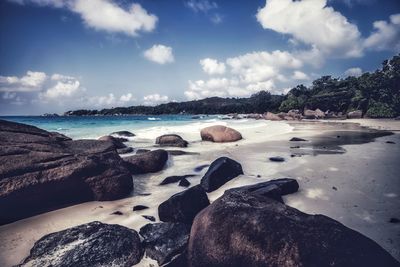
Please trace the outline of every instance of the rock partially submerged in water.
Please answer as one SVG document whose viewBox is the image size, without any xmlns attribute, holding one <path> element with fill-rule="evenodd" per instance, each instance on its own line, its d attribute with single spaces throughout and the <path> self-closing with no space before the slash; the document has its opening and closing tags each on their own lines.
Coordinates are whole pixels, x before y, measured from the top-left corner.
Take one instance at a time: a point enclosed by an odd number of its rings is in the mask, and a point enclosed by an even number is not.
<svg viewBox="0 0 400 267">
<path fill-rule="evenodd" d="M 170 176 L 165 178 L 159 185 L 165 185 L 167 184 L 180 182 L 183 178 L 184 179 L 196 176 L 197 175 L 189 174 L 188 175 L 174 176 Z"/>
<path fill-rule="evenodd" d="M 231 128 L 225 126 L 219 125 L 213 125 L 215 126 L 210 126 L 202 129 L 200 134 L 203 141 L 220 142 L 232 142 L 237 141 L 242 139 L 242 138 L 241 134 L 237 131 Z"/>
<path fill-rule="evenodd" d="M 178 147 L 187 147 L 188 144 L 189 143 L 180 136 L 175 134 L 166 134 L 168 135 L 164 135 L 157 137 L 156 141 L 156 145 L 157 144 L 161 146 Z"/>
<path fill-rule="evenodd" d="M 176 194 L 170 197 L 170 198 L 159 205 L 158 210 L 160 220 L 166 222 L 181 222 L 190 225 L 197 213 L 206 207 L 210 204 L 206 193 L 200 185 L 197 185 Z"/>
<path fill-rule="evenodd" d="M 124 139 L 123 139 L 111 136 L 103 136 L 97 139 L 101 141 L 106 141 L 110 142 L 114 144 L 115 148 L 120 149 L 126 148 L 126 145 L 122 143 L 126 140 Z"/>
<path fill-rule="evenodd" d="M 270 157 L 269 160 L 273 162 L 284 162 L 285 160 L 285 158 L 277 156 L 275 157 Z"/>
<path fill-rule="evenodd" d="M 189 237 L 190 230 L 190 226 L 182 223 L 166 223 L 158 223 L 148 224 L 142 227 L 139 232 L 143 238 L 143 242 L 147 256 L 151 258 L 156 260 L 160 266 L 168 262 L 175 256 L 181 253 L 186 250 Z"/>
<path fill-rule="evenodd" d="M 201 180 L 200 184 L 207 192 L 211 192 L 217 189 L 232 179 L 242 174 L 243 174 L 242 166 L 237 162 L 227 157 L 220 157 L 213 162 Z"/>
<path fill-rule="evenodd" d="M 138 233 L 134 230 L 118 225 L 113 225 L 96 222 L 85 224 L 47 235 L 38 240 L 30 251 L 30 255 L 24 260 L 20 267 L 34 266 L 51 266 L 55 267 L 74 266 L 124 266 L 129 267 L 140 262 L 143 255 L 143 251 Z"/>
<path fill-rule="evenodd" d="M 188 250 L 188 265 L 193 267 L 214 266 L 332 266 L 399 266 L 398 262 L 387 252 L 372 240 L 328 217 L 321 215 L 309 215 L 267 197 L 230 190 L 197 215 L 191 229 Z"/>
<path fill-rule="evenodd" d="M 72 140 L 60 134 L 51 133 L 32 126 L 0 120 L 0 224 L 3 224 L 69 205 L 95 200 L 114 200 L 128 195 L 133 190 L 133 181 L 128 169 L 124 167 L 123 161 L 118 155 L 113 142 L 92 140 Z"/>
<path fill-rule="evenodd" d="M 136 135 L 129 131 L 116 131 L 118 132 L 114 132 L 109 135 L 115 135 L 123 137 L 133 137 Z"/>
<path fill-rule="evenodd" d="M 124 158 L 125 164 L 132 174 L 138 174 L 153 173 L 162 170 L 166 163 L 168 159 L 168 154 L 165 150 L 159 149 L 135 155 Z"/>
</svg>

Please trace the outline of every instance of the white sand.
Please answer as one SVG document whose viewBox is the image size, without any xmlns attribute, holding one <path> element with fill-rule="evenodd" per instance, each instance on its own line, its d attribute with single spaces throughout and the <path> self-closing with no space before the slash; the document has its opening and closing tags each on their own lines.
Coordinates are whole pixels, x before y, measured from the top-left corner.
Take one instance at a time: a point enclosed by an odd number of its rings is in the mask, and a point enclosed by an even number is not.
<svg viewBox="0 0 400 267">
<path fill-rule="evenodd" d="M 301 191 L 286 198 L 287 204 L 309 213 L 319 213 L 327 215 L 368 236 L 390 251 L 395 257 L 400 258 L 399 247 L 400 241 L 398 224 L 390 224 L 386 221 L 391 217 L 399 218 L 400 192 L 399 182 L 394 183 L 395 174 L 387 175 L 391 177 L 379 177 L 380 168 L 390 168 L 392 161 L 386 165 L 388 159 L 384 157 L 387 147 L 382 148 L 382 142 L 346 146 L 347 153 L 340 155 L 306 156 L 290 159 L 286 143 L 283 148 L 282 143 L 294 136 L 310 136 L 321 133 L 314 127 L 301 127 L 293 134 L 293 127 L 284 122 L 252 121 L 223 121 L 222 123 L 237 129 L 242 133 L 244 140 L 235 143 L 217 144 L 200 141 L 199 130 L 205 124 L 193 124 L 189 127 L 164 127 L 160 128 L 154 127 L 153 131 L 139 132 L 132 143 L 135 147 L 153 147 L 154 138 L 164 133 L 177 133 L 192 143 L 187 151 L 200 152 L 200 155 L 180 156 L 172 157 L 165 169 L 159 173 L 134 176 L 135 189 L 134 196 L 112 202 L 89 202 L 35 216 L 0 227 L 0 266 L 8 267 L 18 263 L 26 257 L 35 241 L 44 235 L 95 220 L 107 223 L 118 224 L 137 230 L 149 222 L 140 215 L 151 215 L 158 219 L 157 208 L 160 203 L 175 193 L 185 189 L 175 184 L 157 186 L 166 176 L 192 174 L 193 168 L 203 164 L 209 164 L 215 159 L 221 156 L 228 156 L 242 163 L 245 174 L 232 180 L 219 189 L 209 194 L 211 202 L 219 197 L 228 188 L 265 181 L 275 178 L 292 176 L 299 179 Z M 268 162 L 268 156 L 281 156 L 289 158 L 288 162 L 280 163 Z M 207 167 L 196 177 L 188 178 L 192 185 L 198 184 Z M 146 205 L 151 209 L 135 212 L 131 211 L 134 205 Z M 145 258 L 138 266 L 149 266 L 155 262 Z M 124 212 L 122 216 L 109 214 L 118 210 Z M 151 196 L 140 196 L 136 194 L 149 192 Z M 399 145 L 394 145 L 389 149 L 398 149 Z M 366 171 L 365 164 L 373 171 Z M 210 124 L 221 124 L 221 122 L 210 122 Z M 336 186 L 338 191 L 332 190 L 332 186 Z M 383 137 L 387 139 L 395 137 Z"/>
</svg>

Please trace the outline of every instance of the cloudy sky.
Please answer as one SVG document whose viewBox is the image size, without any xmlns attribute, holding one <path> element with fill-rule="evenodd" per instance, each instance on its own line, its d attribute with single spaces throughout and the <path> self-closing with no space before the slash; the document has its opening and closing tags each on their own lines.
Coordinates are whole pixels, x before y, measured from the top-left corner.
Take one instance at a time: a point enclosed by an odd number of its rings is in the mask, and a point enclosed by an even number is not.
<svg viewBox="0 0 400 267">
<path fill-rule="evenodd" d="M 81 108 L 91 109 L 142 104 L 151 105 L 165 102 L 198 99 L 212 96 L 235 97 L 246 97 L 262 89 L 281 94 L 299 83 L 308 84 L 314 79 L 327 74 L 343 77 L 377 69 L 382 61 L 400 52 L 400 2 L 396 0 L 263 0 L 102 0 L 0 0 L 0 115 L 35 115 L 50 112 L 62 113 L 67 110 Z"/>
</svg>

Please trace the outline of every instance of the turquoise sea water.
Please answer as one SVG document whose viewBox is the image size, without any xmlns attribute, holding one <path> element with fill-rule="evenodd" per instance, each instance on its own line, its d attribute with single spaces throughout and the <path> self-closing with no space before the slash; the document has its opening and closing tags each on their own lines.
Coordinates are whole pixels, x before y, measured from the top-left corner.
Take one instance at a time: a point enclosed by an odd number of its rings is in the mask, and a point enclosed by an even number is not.
<svg viewBox="0 0 400 267">
<path fill-rule="evenodd" d="M 142 130 L 148 128 L 178 126 L 183 126 L 192 122 L 209 121 L 218 118 L 217 116 L 205 116 L 194 118 L 190 115 L 169 115 L 151 116 L 139 115 L 137 116 L 84 116 L 80 117 L 74 116 L 47 117 L 39 116 L 12 116 L 0 117 L 2 119 L 26 124 L 33 125 L 48 131 L 56 131 L 64 134 L 72 138 L 92 138 L 109 134 L 112 132 L 122 130 L 126 130 L 134 132 L 138 130 Z"/>
</svg>

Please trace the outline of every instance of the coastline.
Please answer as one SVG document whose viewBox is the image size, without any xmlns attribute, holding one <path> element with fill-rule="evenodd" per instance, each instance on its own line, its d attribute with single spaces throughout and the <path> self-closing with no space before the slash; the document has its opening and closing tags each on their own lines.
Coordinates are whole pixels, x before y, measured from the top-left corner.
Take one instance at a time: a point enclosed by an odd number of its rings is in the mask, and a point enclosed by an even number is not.
<svg viewBox="0 0 400 267">
<path fill-rule="evenodd" d="M 400 204 L 398 188 L 400 188 L 396 174 L 399 170 L 396 158 L 399 154 L 400 134 L 395 134 L 377 138 L 375 142 L 369 139 L 357 144 L 352 144 L 354 138 L 349 138 L 349 143 L 338 145 L 344 150 L 338 150 L 335 145 L 320 148 L 309 147 L 309 143 L 295 145 L 304 146 L 299 152 L 290 148 L 293 144 L 287 141 L 292 137 L 302 137 L 310 140 L 329 139 L 334 144 L 339 142 L 336 132 L 340 130 L 343 136 L 353 132 L 370 132 L 368 128 L 358 126 L 351 121 L 330 121 L 283 122 L 253 121 L 239 129 L 245 139 L 235 143 L 220 144 L 199 142 L 199 136 L 188 132 L 177 132 L 191 142 L 191 146 L 184 151 L 199 152 L 199 155 L 189 155 L 172 157 L 163 171 L 153 174 L 134 176 L 135 189 L 132 196 L 121 200 L 105 202 L 89 202 L 46 213 L 9 224 L 0 227 L 0 239 L 4 241 L 0 246 L 0 266 L 10 266 L 16 264 L 25 257 L 35 241 L 46 234 L 91 221 L 97 220 L 108 223 L 117 223 L 137 230 L 149 221 L 139 215 L 149 215 L 157 217 L 157 206 L 171 195 L 184 189 L 174 184 L 163 186 L 157 184 L 164 178 L 171 175 L 182 175 L 192 173 L 194 167 L 208 163 L 221 156 L 229 156 L 242 164 L 245 174 L 232 180 L 208 195 L 211 201 L 219 197 L 226 189 L 282 177 L 292 177 L 298 179 L 300 186 L 299 192 L 284 198 L 287 204 L 305 212 L 325 214 L 366 235 L 388 250 L 395 258 L 400 259 L 399 244 L 400 246 L 399 225 L 387 223 L 390 217 L 400 217 L 396 209 Z M 154 143 L 150 143 L 139 136 L 139 142 L 134 142 L 135 146 L 154 147 Z M 283 156 L 287 160 L 283 163 L 268 162 L 269 156 Z M 132 212 L 133 205 L 148 205 L 150 209 L 139 212 Z M 192 185 L 197 184 L 206 170 L 202 170 L 196 177 L 190 178 Z M 271 125 L 281 125 L 280 131 L 270 133 Z M 373 126 L 371 121 L 357 120 L 359 124 Z M 226 123 L 235 128 L 235 121 L 213 122 L 217 124 Z M 154 133 L 165 134 L 169 127 L 158 129 Z M 145 259 L 138 266 L 148 266 L 149 260 Z M 123 212 L 122 216 L 110 215 L 117 210 Z M 396 145 L 385 144 L 386 139 L 395 141 Z M 394 122 L 391 129 L 396 132 L 398 124 Z M 380 124 L 374 120 L 377 127 L 389 127 Z M 299 156 L 289 157 L 297 152 Z M 152 193 L 143 197 L 142 193 Z M 151 139 L 154 136 L 145 136 Z"/>
</svg>

